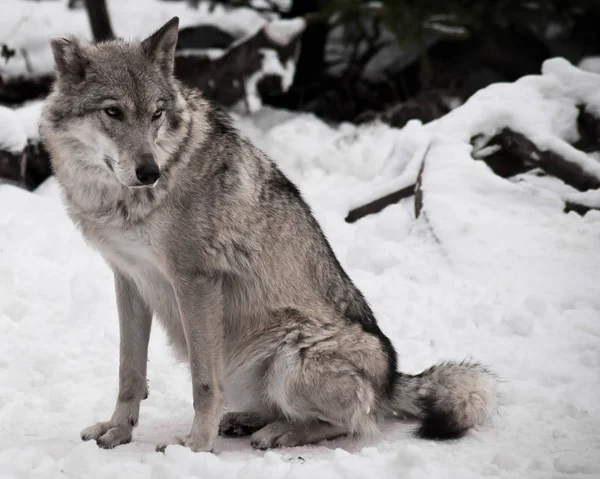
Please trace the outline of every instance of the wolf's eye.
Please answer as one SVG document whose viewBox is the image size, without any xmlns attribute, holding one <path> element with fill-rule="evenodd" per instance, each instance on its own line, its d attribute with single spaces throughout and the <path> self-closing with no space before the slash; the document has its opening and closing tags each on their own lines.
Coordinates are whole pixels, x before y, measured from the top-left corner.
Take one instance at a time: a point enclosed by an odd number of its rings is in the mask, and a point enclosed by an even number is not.
<svg viewBox="0 0 600 479">
<path fill-rule="evenodd" d="M 163 114 L 164 110 L 165 109 L 159 108 L 153 114 L 152 118 L 153 120 L 157 120 L 161 118 Z"/>
<path fill-rule="evenodd" d="M 118 119 L 122 117 L 122 113 L 120 109 L 116 107 L 109 107 L 104 109 L 105 114 L 110 117 L 112 118 L 116 118 Z"/>
</svg>

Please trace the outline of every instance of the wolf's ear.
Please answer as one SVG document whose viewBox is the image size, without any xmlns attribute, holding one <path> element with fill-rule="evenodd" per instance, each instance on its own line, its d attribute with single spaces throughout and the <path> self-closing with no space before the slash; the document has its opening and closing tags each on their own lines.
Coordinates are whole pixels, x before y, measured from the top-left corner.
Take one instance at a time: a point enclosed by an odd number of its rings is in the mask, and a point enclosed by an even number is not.
<svg viewBox="0 0 600 479">
<path fill-rule="evenodd" d="M 74 37 L 56 38 L 51 39 L 50 43 L 54 58 L 56 72 L 59 78 L 68 77 L 73 81 L 77 83 L 81 81 L 85 78 L 85 71 L 89 62 L 84 53 L 81 43 Z"/>
<path fill-rule="evenodd" d="M 53 38 L 50 43 L 54 57 L 54 67 L 59 78 L 68 76 L 73 81 L 78 83 L 85 78 L 85 70 L 89 62 L 84 53 L 83 47 L 77 38 L 72 37 L 66 38 Z"/>
<path fill-rule="evenodd" d="M 179 19 L 178 17 L 174 17 L 157 31 L 142 42 L 142 47 L 149 58 L 160 66 L 167 75 L 173 72 L 175 47 L 177 42 Z"/>
</svg>

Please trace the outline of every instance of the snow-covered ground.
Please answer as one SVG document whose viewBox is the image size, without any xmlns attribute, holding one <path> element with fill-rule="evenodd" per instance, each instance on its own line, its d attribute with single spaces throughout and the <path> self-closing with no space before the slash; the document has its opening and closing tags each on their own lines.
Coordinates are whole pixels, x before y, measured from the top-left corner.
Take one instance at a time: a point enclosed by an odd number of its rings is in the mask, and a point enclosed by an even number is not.
<svg viewBox="0 0 600 479">
<path fill-rule="evenodd" d="M 40 73 L 48 73 L 52 71 L 53 63 L 48 37 L 72 34 L 90 40 L 92 36 L 86 11 L 82 8 L 71 10 L 66 7 L 66 1 L 50 1 L 0 0 L 0 44 L 5 43 L 17 53 L 6 63 L 0 57 L 0 74 L 11 75 L 23 74 L 29 71 Z M 265 24 L 266 20 L 253 10 L 245 8 L 226 10 L 220 6 L 210 7 L 210 1 L 201 1 L 198 9 L 190 8 L 185 1 L 132 0 L 107 0 L 112 25 L 115 35 L 127 38 L 133 37 L 144 38 L 160 27 L 174 16 L 179 16 L 181 29 L 191 25 L 206 24 L 215 25 L 237 37 L 253 32 Z"/>
<path fill-rule="evenodd" d="M 504 379 L 498 417 L 459 441 L 440 443 L 412 438 L 413 423 L 387 422 L 375 438 L 335 440 L 308 447 L 262 452 L 252 451 L 247 440 L 219 439 L 217 455 L 195 454 L 179 446 L 170 447 L 164 455 L 153 451 L 155 443 L 188 429 L 193 414 L 187 368 L 173 360 L 160 327 L 153 331 L 149 362 L 150 398 L 142 403 L 141 420 L 131 444 L 107 451 L 79 440 L 79 429 L 110 416 L 117 388 L 118 331 L 111 273 L 96 253 L 90 250 L 67 218 L 53 178 L 34 193 L 0 185 L 0 477 L 297 478 L 477 478 L 484 477 L 544 478 L 571 475 L 600 476 L 600 374 L 600 285 L 600 213 L 590 212 L 584 217 L 563 213 L 557 195 L 499 179 L 482 164 L 469 159 L 466 145 L 438 141 L 437 171 L 425 186 L 425 214 L 415 220 L 410 201 L 349 225 L 342 220 L 349 204 L 380 173 L 400 133 L 383 125 L 329 127 L 312 117 L 263 109 L 256 117 L 237 120 L 242 129 L 271 154 L 304 192 L 340 259 L 371 302 L 385 332 L 394 340 L 403 370 L 414 373 L 439 360 L 472 357 L 485 362 Z"/>
<path fill-rule="evenodd" d="M 241 129 L 270 154 L 303 191 L 344 267 L 366 295 L 382 326 L 398 350 L 401 369 L 413 374 L 440 360 L 470 357 L 488 364 L 503 380 L 497 417 L 460 440 L 442 443 L 413 438 L 414 423 L 388 421 L 374 438 L 345 438 L 305 447 L 261 452 L 252 450 L 247 439 L 218 439 L 217 454 L 194 453 L 180 446 L 170 446 L 164 454 L 154 452 L 154 444 L 189 430 L 193 414 L 188 368 L 174 360 L 159 326 L 152 333 L 149 368 L 150 397 L 142 403 L 140 421 L 132 443 L 109 451 L 79 440 L 80 429 L 110 416 L 117 395 L 118 329 L 111 273 L 98 254 L 89 249 L 67 217 L 54 178 L 32 193 L 0 184 L 0 478 L 291 478 L 516 478 L 600 477 L 600 213 L 592 211 L 584 216 L 562 213 L 563 199 L 597 202 L 593 194 L 577 193 L 560 183 L 509 182 L 494 175 L 483 163 L 471 160 L 469 138 L 477 132 L 490 136 L 506 125 L 526 135 L 541 148 L 557 148 L 568 158 L 597 174 L 594 157 L 569 149 L 568 144 L 576 139 L 576 106 L 583 101 L 600 113 L 599 76 L 576 70 L 558 59 L 544 65 L 544 75 L 486 89 L 442 120 L 425 126 L 413 121 L 400 131 L 379 124 L 331 127 L 310 116 L 262 108 L 255 116 L 236 118 Z M 52 2 L 0 1 L 0 32 L 20 18 L 17 9 L 49 9 L 46 14 L 34 13 L 22 26 L 30 37 L 14 37 L 30 47 L 39 44 L 40 71 L 47 60 L 41 36 L 68 31 L 90 35 L 83 11 L 63 21 L 50 16 Z M 349 225 L 343 221 L 348 209 L 414 180 L 424 151 L 431 142 L 423 180 L 424 208 L 416 220 L 411 199 Z M 110 2 L 108 8 L 124 10 L 114 18 L 115 27 L 147 34 L 184 5 L 166 1 L 142 18 L 132 14 L 136 2 Z M 40 102 L 14 111 L 0 110 L 0 138 L 16 148 L 34 135 Z"/>
</svg>

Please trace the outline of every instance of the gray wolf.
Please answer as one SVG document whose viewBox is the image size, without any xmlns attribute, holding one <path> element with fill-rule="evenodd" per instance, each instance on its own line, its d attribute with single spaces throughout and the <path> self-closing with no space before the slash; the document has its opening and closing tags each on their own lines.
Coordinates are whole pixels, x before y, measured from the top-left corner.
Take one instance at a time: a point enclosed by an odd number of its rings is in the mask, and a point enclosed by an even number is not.
<svg viewBox="0 0 600 479">
<path fill-rule="evenodd" d="M 70 215 L 88 242 L 102 254 L 113 272 L 120 329 L 119 393 L 112 418 L 83 430 L 82 438 L 107 448 L 129 442 L 138 422 L 140 403 L 147 395 L 146 366 L 152 317 L 156 316 L 177 352 L 190 362 L 194 415 L 190 433 L 159 445 L 178 443 L 197 451 L 212 451 L 218 433 L 228 436 L 251 435 L 251 445 L 260 449 L 301 445 L 343 435 L 371 432 L 385 417 L 408 416 L 421 419 L 418 436 L 443 439 L 461 436 L 480 421 L 495 401 L 495 376 L 474 362 L 442 363 L 414 376 L 398 372 L 395 348 L 379 327 L 365 298 L 344 271 L 297 188 L 266 155 L 235 130 L 228 115 L 206 101 L 198 91 L 184 87 L 172 75 L 179 19 L 174 18 L 143 42 L 116 40 L 92 45 L 72 37 L 51 40 L 57 80 L 44 108 L 41 130 Z"/>
</svg>

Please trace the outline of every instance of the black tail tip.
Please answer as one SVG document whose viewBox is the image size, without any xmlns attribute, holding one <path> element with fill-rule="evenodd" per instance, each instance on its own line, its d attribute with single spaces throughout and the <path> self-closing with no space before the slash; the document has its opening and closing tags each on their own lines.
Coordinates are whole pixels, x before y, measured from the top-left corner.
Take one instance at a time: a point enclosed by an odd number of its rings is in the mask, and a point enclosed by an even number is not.
<svg viewBox="0 0 600 479">
<path fill-rule="evenodd" d="M 418 429 L 416 431 L 416 436 L 423 439 L 438 440 L 448 440 L 457 439 L 463 437 L 470 428 L 457 424 L 451 414 L 436 411 L 438 412 L 431 412 L 426 415 Z"/>
<path fill-rule="evenodd" d="M 472 428 L 481 423 L 492 413 L 495 408 L 497 397 L 497 388 L 498 378 L 486 368 L 477 363 L 464 361 L 459 363 L 448 362 L 439 364 L 422 373 L 420 387 L 421 397 L 419 401 L 420 416 L 423 422 L 416 432 L 418 437 L 429 439 L 445 440 L 461 438 Z"/>
</svg>

